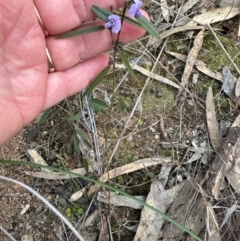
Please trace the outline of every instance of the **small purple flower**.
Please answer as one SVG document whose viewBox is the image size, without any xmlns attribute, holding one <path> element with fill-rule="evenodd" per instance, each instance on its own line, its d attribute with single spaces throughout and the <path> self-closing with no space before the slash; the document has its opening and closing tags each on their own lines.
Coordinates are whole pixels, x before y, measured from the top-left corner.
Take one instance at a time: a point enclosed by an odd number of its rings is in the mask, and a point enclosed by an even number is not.
<svg viewBox="0 0 240 241">
<path fill-rule="evenodd" d="M 132 4 L 129 10 L 129 13 L 131 17 L 136 17 L 134 16 L 139 17 L 143 17 L 143 16 L 139 9 L 140 9 L 142 5 L 142 1 L 140 0 L 134 0 L 135 4 Z"/>
<path fill-rule="evenodd" d="M 119 16 L 112 14 L 113 15 L 109 15 L 108 18 L 109 21 L 104 24 L 104 27 L 107 28 L 111 28 L 111 31 L 114 33 L 118 33 L 120 31 L 121 27 L 121 18 Z"/>
</svg>

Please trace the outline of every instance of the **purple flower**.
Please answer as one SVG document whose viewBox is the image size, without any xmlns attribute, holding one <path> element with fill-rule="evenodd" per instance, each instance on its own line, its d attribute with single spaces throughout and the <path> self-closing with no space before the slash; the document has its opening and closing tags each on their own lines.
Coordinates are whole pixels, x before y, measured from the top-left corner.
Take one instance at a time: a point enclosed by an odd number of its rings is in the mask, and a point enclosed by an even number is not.
<svg viewBox="0 0 240 241">
<path fill-rule="evenodd" d="M 118 33 L 120 31 L 121 27 L 121 18 L 119 16 L 112 14 L 113 15 L 109 15 L 108 18 L 109 21 L 104 24 L 104 27 L 107 28 L 111 28 L 111 31 L 114 33 Z"/>
<path fill-rule="evenodd" d="M 134 0 L 135 4 L 132 4 L 129 10 L 129 13 L 131 17 L 136 17 L 134 16 L 139 17 L 143 17 L 143 16 L 139 9 L 140 9 L 142 5 L 142 1 L 140 0 Z"/>
</svg>

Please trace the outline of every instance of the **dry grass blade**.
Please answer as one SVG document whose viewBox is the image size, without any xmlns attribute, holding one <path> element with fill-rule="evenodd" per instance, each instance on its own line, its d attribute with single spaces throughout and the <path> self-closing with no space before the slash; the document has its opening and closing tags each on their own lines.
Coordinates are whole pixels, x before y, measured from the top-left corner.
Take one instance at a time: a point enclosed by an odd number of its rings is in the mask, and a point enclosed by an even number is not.
<svg viewBox="0 0 240 241">
<path fill-rule="evenodd" d="M 187 85 L 188 84 L 188 80 L 192 72 L 193 67 L 198 55 L 203 43 L 204 31 L 205 30 L 201 30 L 197 35 L 195 38 L 193 46 L 189 53 L 186 61 L 186 65 L 181 79 L 181 83 L 182 85 L 180 89 L 179 90 L 178 95 L 180 95 L 183 90 Z"/>
<path fill-rule="evenodd" d="M 158 158 L 147 158 L 139 160 L 129 164 L 127 164 L 111 170 L 107 172 L 99 178 L 100 183 L 101 182 L 105 182 L 112 179 L 112 178 L 125 174 L 129 173 L 148 167 L 156 165 L 166 163 L 170 163 L 172 160 L 170 158 L 160 157 Z M 99 185 L 93 185 L 88 192 L 88 196 L 92 195 L 93 193 L 97 191 L 100 187 Z"/>
<path fill-rule="evenodd" d="M 135 241 L 141 240 L 142 241 L 147 241 L 149 240 L 154 241 L 158 239 L 158 234 L 162 227 L 165 220 L 159 215 L 155 212 L 146 207 L 144 207 L 141 214 L 141 218 L 140 221 L 134 240 Z M 147 198 L 146 203 L 156 208 L 162 212 L 165 213 L 167 208 L 165 202 L 165 190 L 162 184 L 158 181 L 154 180 L 151 185 L 150 191 Z"/>
<path fill-rule="evenodd" d="M 212 89 L 213 88 L 209 87 L 206 100 L 206 113 L 208 129 L 210 136 L 211 143 L 213 147 L 213 149 L 217 152 L 219 151 L 222 145 L 223 139 L 220 134 L 216 115 L 213 97 Z"/>
</svg>

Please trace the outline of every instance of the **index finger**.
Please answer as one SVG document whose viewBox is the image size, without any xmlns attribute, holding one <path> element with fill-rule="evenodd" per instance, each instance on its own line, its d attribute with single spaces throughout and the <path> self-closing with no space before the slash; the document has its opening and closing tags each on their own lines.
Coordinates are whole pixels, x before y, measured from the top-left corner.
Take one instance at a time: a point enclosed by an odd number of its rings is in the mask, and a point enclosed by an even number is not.
<svg viewBox="0 0 240 241">
<path fill-rule="evenodd" d="M 92 5 L 98 5 L 109 10 L 112 8 L 116 9 L 124 5 L 124 0 L 34 0 L 34 3 L 40 15 L 42 20 L 48 31 L 50 35 L 56 35 L 70 30 L 79 26 L 83 22 L 91 20 L 96 17 L 91 9 Z"/>
</svg>

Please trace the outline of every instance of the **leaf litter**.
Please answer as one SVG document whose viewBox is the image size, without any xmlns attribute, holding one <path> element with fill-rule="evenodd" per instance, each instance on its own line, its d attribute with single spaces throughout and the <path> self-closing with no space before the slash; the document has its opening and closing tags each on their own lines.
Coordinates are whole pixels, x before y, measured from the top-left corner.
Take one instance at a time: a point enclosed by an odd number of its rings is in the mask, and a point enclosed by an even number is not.
<svg viewBox="0 0 240 241">
<path fill-rule="evenodd" d="M 182 182 L 169 189 L 167 177 L 171 176 L 171 168 L 175 166 L 180 170 L 186 168 L 195 175 L 194 168 L 198 168 L 201 166 L 194 166 L 192 162 L 197 162 L 198 158 L 194 155 L 188 156 L 187 162 L 180 164 L 179 159 L 174 156 L 172 166 L 168 167 L 166 162 L 160 162 L 164 171 L 158 178 L 166 180 L 163 183 L 156 180 L 152 180 L 150 192 L 142 197 L 163 211 L 174 217 L 198 235 L 203 228 L 212 240 L 219 240 L 221 229 L 230 222 L 230 218 L 234 217 L 237 205 L 233 204 L 226 210 L 225 215 L 220 223 L 220 214 L 215 211 L 214 204 L 216 200 L 221 200 L 223 193 L 226 187 L 225 175 L 228 182 L 232 187 L 235 192 L 239 193 L 239 175 L 240 171 L 238 168 L 240 160 L 239 158 L 239 123 L 235 126 L 228 127 L 225 139 L 218 133 L 218 122 L 219 118 L 215 110 L 216 108 L 213 93 L 209 87 L 206 102 L 206 115 L 211 144 L 216 153 L 216 157 L 213 161 L 209 170 L 207 179 L 202 177 L 197 180 L 190 179 Z M 150 239 L 144 234 L 149 234 L 153 241 L 161 234 L 164 240 L 178 240 L 186 235 L 182 231 L 177 229 L 172 224 L 164 223 L 164 219 L 143 208 L 140 223 L 135 239 L 138 237 L 142 240 Z M 224 74 L 219 73 L 215 73 L 208 68 L 206 63 L 196 59 L 201 48 L 201 39 L 197 46 L 193 46 L 193 53 L 189 52 L 188 56 L 178 53 L 166 52 L 179 57 L 181 54 L 181 60 L 186 63 L 185 69 L 182 79 L 184 87 L 188 85 L 189 78 L 194 66 L 200 71 L 207 75 L 224 83 L 223 90 L 231 95 L 234 94 L 239 98 L 239 81 L 233 88 L 233 83 L 232 79 L 225 83 Z M 239 14 L 239 9 L 226 7 L 228 8 L 213 9 L 192 18 L 197 22 L 205 25 L 227 20 Z M 117 167 L 102 175 L 98 180 L 106 181 L 126 174 L 133 173 L 137 170 L 149 167 L 145 157 L 144 161 L 140 166 L 135 162 Z M 184 26 L 172 28 L 170 32 L 165 32 L 164 38 L 179 32 L 200 29 L 202 33 L 205 26 L 196 26 L 196 23 L 193 21 Z M 110 198 L 106 195 L 110 192 L 101 192 L 97 195 L 98 201 L 109 204 L 109 199 L 111 205 L 118 205 L 117 201 L 120 197 L 115 193 L 110 193 Z M 102 225 L 100 231 L 100 240 L 106 240 L 111 236 L 107 227 L 109 223 L 106 216 L 102 215 Z M 163 83 L 178 89 L 179 85 L 173 82 L 170 79 L 160 75 L 153 75 L 139 68 L 141 73 L 149 77 L 164 80 Z M 173 141 L 175 148 L 181 147 L 185 148 L 189 148 L 189 144 Z M 87 192 L 91 194 L 97 191 L 100 187 L 92 186 L 89 190 L 83 189 L 84 193 Z M 91 213 L 85 221 L 86 226 L 92 226 L 93 221 Z M 167 203 L 166 198 L 170 191 L 174 193 L 172 203 Z M 212 193 L 206 193 L 206 182 L 211 183 Z M 122 206 L 129 206 L 133 208 L 134 204 L 128 204 L 129 200 L 123 200 Z M 186 1 L 192 6 L 185 9 L 191 9 L 191 7 L 197 3 L 196 1 Z M 170 16 L 167 12 L 164 15 L 166 22 Z M 163 227 L 161 232 L 157 234 L 156 230 L 160 231 L 162 225 Z M 195 148 L 195 153 L 198 153 L 200 149 Z M 212 199 L 210 203 L 208 198 L 210 195 Z M 171 139 L 174 139 L 174 135 L 171 135 Z M 149 229 L 144 228 L 146 224 Z M 164 79 L 170 80 L 169 83 Z M 40 178 L 46 178 L 44 175 Z M 171 145 L 167 147 L 173 148 Z"/>
</svg>

